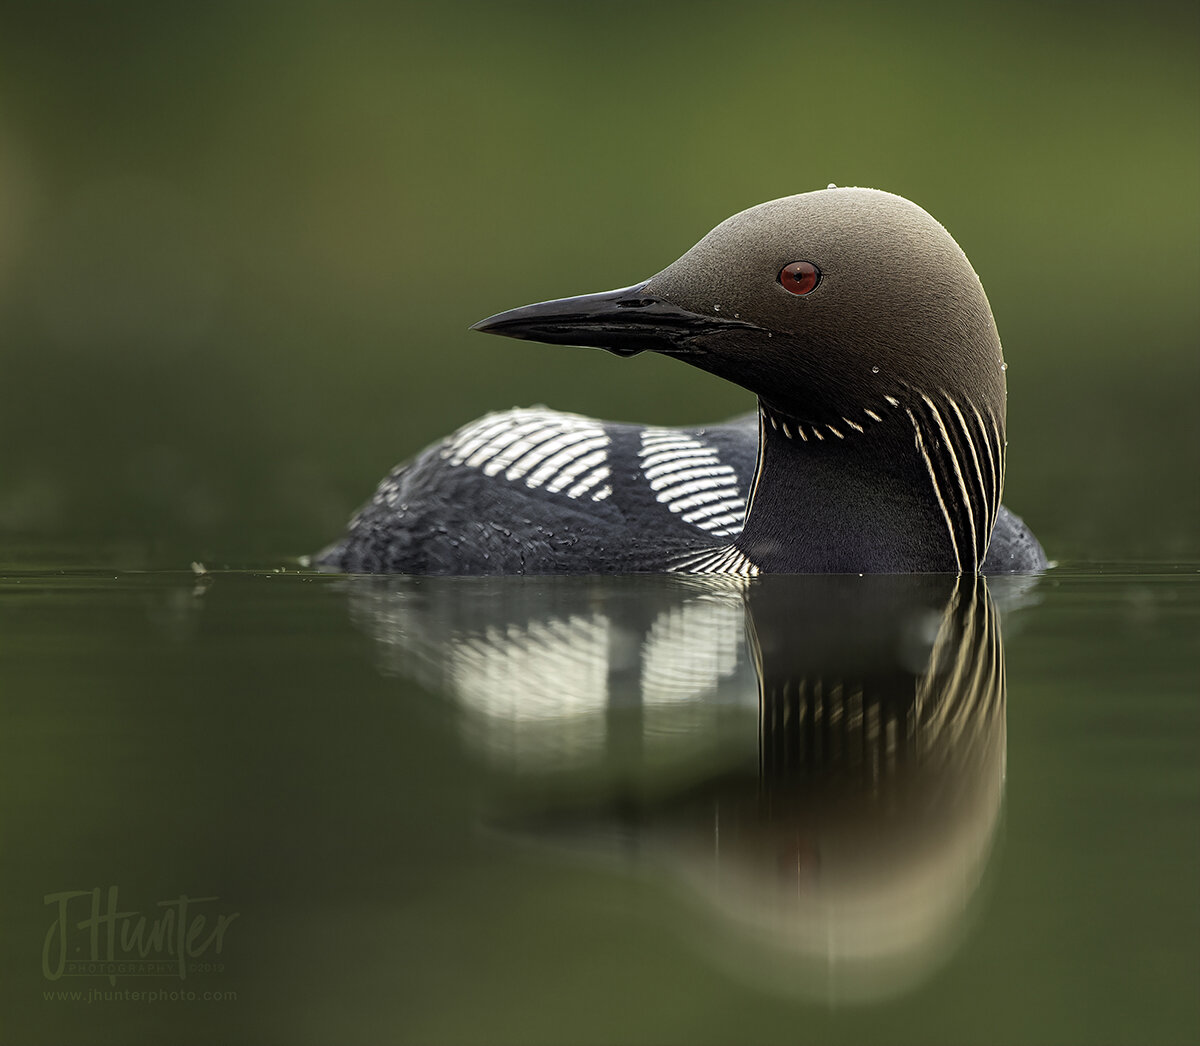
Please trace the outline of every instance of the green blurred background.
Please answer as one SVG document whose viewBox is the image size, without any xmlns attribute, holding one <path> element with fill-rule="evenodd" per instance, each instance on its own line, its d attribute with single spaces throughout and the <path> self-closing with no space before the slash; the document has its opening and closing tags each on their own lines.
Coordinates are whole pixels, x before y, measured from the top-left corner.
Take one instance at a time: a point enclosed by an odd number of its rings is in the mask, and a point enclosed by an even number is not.
<svg viewBox="0 0 1200 1046">
<path fill-rule="evenodd" d="M 885 187 L 927 207 L 961 242 L 988 288 L 1010 364 L 1008 500 L 1060 560 L 1200 556 L 1200 308 L 1200 78 L 1195 4 L 832 5 L 783 3 L 87 4 L 5 2 L 0 14 L 0 537 L 11 548 L 49 538 L 116 566 L 243 563 L 314 550 L 333 536 L 390 465 L 486 410 L 541 402 L 607 417 L 674 423 L 708 421 L 751 407 L 746 393 L 672 362 L 491 340 L 466 331 L 476 318 L 529 301 L 628 284 L 657 271 L 725 216 L 766 199 L 835 183 Z"/>
</svg>

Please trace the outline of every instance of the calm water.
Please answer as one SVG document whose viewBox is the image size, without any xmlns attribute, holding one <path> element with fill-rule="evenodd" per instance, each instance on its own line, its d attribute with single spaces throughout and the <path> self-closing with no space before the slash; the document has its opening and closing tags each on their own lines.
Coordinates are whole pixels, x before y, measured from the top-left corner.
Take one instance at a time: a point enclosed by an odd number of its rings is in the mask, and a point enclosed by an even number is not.
<svg viewBox="0 0 1200 1046">
<path fill-rule="evenodd" d="M 746 588 L 670 578 L 445 580 L 332 578 L 291 572 L 155 573 L 38 570 L 36 555 L 0 580 L 3 917 L 0 1037 L 4 1043 L 622 1043 L 1182 1043 L 1200 1038 L 1200 770 L 1200 575 L 1196 564 L 1061 567 L 1040 581 L 866 578 L 766 578 Z"/>
</svg>

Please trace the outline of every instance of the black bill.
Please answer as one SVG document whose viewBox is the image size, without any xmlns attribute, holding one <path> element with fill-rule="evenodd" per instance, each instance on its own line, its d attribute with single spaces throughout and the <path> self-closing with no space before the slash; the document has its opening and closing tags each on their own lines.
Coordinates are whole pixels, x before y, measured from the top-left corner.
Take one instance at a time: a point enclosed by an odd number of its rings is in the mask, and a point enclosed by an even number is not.
<svg viewBox="0 0 1200 1046">
<path fill-rule="evenodd" d="M 693 342 L 700 336 L 733 327 L 751 327 L 746 323 L 718 316 L 693 313 L 645 292 L 646 282 L 631 287 L 533 304 L 496 314 L 473 325 L 470 329 L 516 338 L 550 343 L 602 348 L 621 356 L 631 356 L 643 351 L 673 354 L 691 354 L 704 351 Z"/>
</svg>

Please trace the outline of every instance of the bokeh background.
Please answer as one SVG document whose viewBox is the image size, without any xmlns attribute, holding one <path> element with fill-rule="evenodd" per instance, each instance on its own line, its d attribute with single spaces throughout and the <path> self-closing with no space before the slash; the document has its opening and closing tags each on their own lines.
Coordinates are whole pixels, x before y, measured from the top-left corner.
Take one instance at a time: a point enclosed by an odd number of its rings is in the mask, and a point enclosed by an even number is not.
<svg viewBox="0 0 1200 1046">
<path fill-rule="evenodd" d="M 0 9 L 0 537 L 9 552 L 55 542 L 69 557 L 126 566 L 253 563 L 314 550 L 332 537 L 389 466 L 485 410 L 538 403 L 607 417 L 668 423 L 707 422 L 751 407 L 749 395 L 668 360 L 519 344 L 468 333 L 473 320 L 528 301 L 628 284 L 657 271 L 728 214 L 764 200 L 833 183 L 886 187 L 927 207 L 962 243 L 987 287 L 1010 361 L 1008 504 L 1026 517 L 1059 560 L 1186 559 L 1200 555 L 1200 80 L 1196 5 L 651 3 L 6 3 Z"/>
</svg>

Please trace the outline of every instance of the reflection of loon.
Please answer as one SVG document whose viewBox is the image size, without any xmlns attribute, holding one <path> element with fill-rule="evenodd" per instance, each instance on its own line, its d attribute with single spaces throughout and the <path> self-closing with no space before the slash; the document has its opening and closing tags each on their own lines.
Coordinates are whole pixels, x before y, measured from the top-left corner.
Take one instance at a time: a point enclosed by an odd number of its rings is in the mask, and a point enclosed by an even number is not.
<svg viewBox="0 0 1200 1046">
<path fill-rule="evenodd" d="M 1001 807 L 1005 759 L 1004 668 L 998 617 L 981 579 L 940 583 L 892 577 L 876 579 L 861 593 L 827 578 L 806 594 L 824 613 L 806 616 L 795 631 L 796 593 L 775 583 L 750 594 L 752 637 L 761 671 L 760 778 L 756 786 L 722 790 L 712 812 L 720 819 L 721 851 L 706 862 L 679 856 L 674 865 L 730 916 L 799 959 L 815 982 L 804 986 L 849 1001 L 895 993 L 918 981 L 961 936 L 963 915 L 982 877 Z"/>
<path fill-rule="evenodd" d="M 760 983 L 852 1001 L 892 994 L 920 980 L 960 937 L 964 913 L 980 882 L 1001 808 L 1005 746 L 1003 657 L 996 609 L 982 579 L 931 576 L 765 577 L 741 585 L 712 579 L 582 579 L 356 580 L 351 587 L 354 616 L 378 638 L 389 670 L 409 672 L 459 702 L 464 736 L 486 762 L 508 774 L 508 798 L 491 818 L 519 836 L 667 867 L 722 917 L 719 954 Z"/>
<path fill-rule="evenodd" d="M 413 676 L 427 688 L 453 695 L 463 710 L 462 731 L 478 755 L 494 766 L 541 774 L 623 765 L 633 774 L 661 775 L 663 765 L 711 758 L 736 738 L 734 759 L 754 759 L 753 736 L 757 712 L 755 676 L 745 651 L 741 584 L 717 579 L 645 576 L 614 579 L 574 578 L 351 578 L 354 619 L 379 640 L 386 671 Z"/>
</svg>

